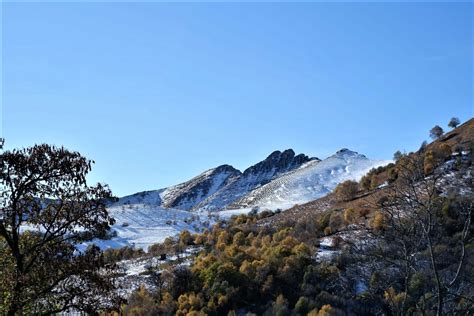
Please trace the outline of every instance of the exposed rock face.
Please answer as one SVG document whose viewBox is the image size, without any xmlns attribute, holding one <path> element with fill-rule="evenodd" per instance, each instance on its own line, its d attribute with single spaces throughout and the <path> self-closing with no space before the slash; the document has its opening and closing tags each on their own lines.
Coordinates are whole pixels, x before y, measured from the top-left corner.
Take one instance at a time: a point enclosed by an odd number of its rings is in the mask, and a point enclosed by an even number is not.
<svg viewBox="0 0 474 316">
<path fill-rule="evenodd" d="M 288 149 L 282 152 L 275 151 L 269 155 L 266 159 L 246 169 L 243 174 L 243 177 L 258 174 L 263 174 L 268 175 L 269 173 L 280 174 L 291 170 L 300 166 L 304 163 L 313 160 L 302 153 L 296 156 L 295 157 L 295 153 L 292 149 Z"/>
<path fill-rule="evenodd" d="M 165 189 L 161 195 L 163 202 L 164 200 L 163 206 L 168 207 L 188 210 L 208 197 L 221 189 L 234 179 L 240 176 L 241 172 L 229 165 L 222 165 L 216 168 L 211 169 L 188 181 Z"/>
<path fill-rule="evenodd" d="M 282 152 L 276 151 L 271 154 L 264 160 L 246 169 L 242 174 L 231 181 L 224 187 L 194 207 L 196 209 L 200 209 L 215 210 L 223 208 L 255 189 L 267 183 L 285 173 L 300 167 L 303 164 L 312 160 L 320 160 L 316 158 L 310 158 L 303 154 L 295 156 L 295 153 L 291 148 Z"/>
<path fill-rule="evenodd" d="M 292 149 L 272 152 L 266 159 L 248 168 L 243 173 L 229 165 L 224 165 L 208 170 L 188 181 L 159 190 L 142 192 L 121 198 L 117 204 L 143 204 L 183 210 L 202 210 L 215 211 L 225 209 L 237 209 L 258 206 L 269 208 L 287 208 L 297 203 L 303 203 L 321 197 L 332 191 L 337 184 L 348 179 L 357 180 L 371 168 L 388 163 L 388 161 L 375 161 L 353 151 L 344 148 L 322 161 L 317 158 L 310 158 L 303 154 L 296 155 Z"/>
<path fill-rule="evenodd" d="M 208 170 L 186 182 L 166 188 L 158 190 L 141 192 L 128 196 L 123 197 L 114 205 L 127 204 L 142 204 L 167 207 L 185 210 L 189 210 L 194 206 L 225 186 L 235 178 L 240 176 L 241 172 L 229 165 L 221 165 L 221 166 Z"/>
<path fill-rule="evenodd" d="M 271 154 L 264 160 L 246 169 L 243 173 L 229 165 L 223 165 L 206 171 L 190 180 L 183 183 L 159 190 L 142 192 L 121 198 L 118 204 L 132 204 L 139 203 L 188 210 L 199 209 L 216 210 L 221 209 L 255 189 L 265 184 L 287 172 L 298 168 L 302 165 L 312 160 L 320 160 L 316 158 L 310 158 L 303 154 L 296 155 L 292 148 L 282 152 L 276 151 Z"/>
<path fill-rule="evenodd" d="M 321 161 L 316 160 L 306 163 L 301 167 L 286 173 L 266 184 L 257 188 L 229 205 L 228 208 L 246 208 L 256 206 L 260 206 L 270 208 L 281 208 L 285 209 L 292 206 L 297 203 L 304 203 L 321 197 L 332 191 L 337 184 L 346 180 L 358 180 L 367 172 L 372 168 L 389 163 L 391 161 L 381 161 L 371 160 L 361 154 L 345 149 L 341 149 L 333 155 Z"/>
</svg>

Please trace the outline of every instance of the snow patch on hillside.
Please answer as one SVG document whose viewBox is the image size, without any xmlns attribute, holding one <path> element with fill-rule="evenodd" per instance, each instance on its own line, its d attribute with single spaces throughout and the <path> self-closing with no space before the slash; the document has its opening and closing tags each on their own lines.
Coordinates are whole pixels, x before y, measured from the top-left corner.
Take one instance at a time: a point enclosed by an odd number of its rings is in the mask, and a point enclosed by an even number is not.
<svg viewBox="0 0 474 316">
<path fill-rule="evenodd" d="M 117 221 L 111 228 L 117 235 L 109 240 L 94 240 L 93 242 L 102 249 L 113 248 L 118 248 L 126 246 L 132 246 L 146 250 L 150 245 L 163 242 L 168 237 L 174 237 L 184 230 L 194 233 L 198 232 L 210 226 L 210 220 L 204 213 L 198 214 L 176 209 L 170 209 L 144 204 L 132 204 L 128 205 L 117 205 L 109 208 L 109 213 Z M 81 248 L 88 247 L 85 243 Z"/>
</svg>

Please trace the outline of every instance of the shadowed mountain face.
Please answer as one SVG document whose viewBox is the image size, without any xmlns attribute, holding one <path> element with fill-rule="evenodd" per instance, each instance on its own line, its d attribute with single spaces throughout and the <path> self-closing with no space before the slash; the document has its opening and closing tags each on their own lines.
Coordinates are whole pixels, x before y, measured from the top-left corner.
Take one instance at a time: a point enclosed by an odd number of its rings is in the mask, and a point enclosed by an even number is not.
<svg viewBox="0 0 474 316">
<path fill-rule="evenodd" d="M 162 206 L 187 210 L 192 208 L 196 205 L 217 192 L 242 175 L 240 171 L 229 165 L 221 165 L 221 166 L 211 169 L 188 181 L 168 188 L 163 191 L 161 196 L 164 202 Z"/>
<path fill-rule="evenodd" d="M 240 176 L 233 179 L 224 187 L 194 207 L 196 209 L 218 210 L 223 208 L 257 188 L 268 183 L 289 171 L 293 170 L 312 160 L 319 161 L 317 158 L 310 158 L 303 154 L 295 155 L 293 150 L 289 149 L 282 152 L 276 151 L 271 154 L 264 160 L 246 169 Z"/>
<path fill-rule="evenodd" d="M 315 159 L 320 160 L 316 158 L 308 158 L 305 154 L 300 154 L 295 156 L 295 152 L 291 149 L 288 149 L 282 152 L 275 151 L 269 155 L 266 159 L 246 169 L 243 174 L 243 177 L 250 177 L 253 175 L 267 175 L 272 174 L 274 175 L 289 171 L 296 168 L 300 166 L 304 163 Z"/>
</svg>

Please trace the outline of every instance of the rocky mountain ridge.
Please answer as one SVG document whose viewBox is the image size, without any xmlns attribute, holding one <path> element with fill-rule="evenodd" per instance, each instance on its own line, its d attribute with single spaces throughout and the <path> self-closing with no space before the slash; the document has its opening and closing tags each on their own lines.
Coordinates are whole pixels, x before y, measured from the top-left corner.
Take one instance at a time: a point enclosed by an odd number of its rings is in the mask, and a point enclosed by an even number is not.
<svg viewBox="0 0 474 316">
<path fill-rule="evenodd" d="M 329 193 L 335 188 L 337 184 L 347 180 L 358 180 L 372 168 L 387 164 L 391 161 L 379 160 L 371 160 L 363 155 L 345 148 L 340 150 L 333 155 L 321 161 L 318 160 L 310 161 L 291 171 L 256 189 L 227 207 L 237 209 L 258 206 L 272 209 L 279 208 L 285 209 L 291 207 L 296 204 L 304 203 L 321 197 Z"/>
<path fill-rule="evenodd" d="M 139 204 L 145 204 L 185 210 L 195 210 L 199 209 L 212 210 L 216 210 L 221 209 L 255 189 L 266 184 L 285 173 L 298 168 L 305 163 L 312 161 L 319 161 L 319 158 L 310 158 L 303 154 L 296 155 L 292 149 L 288 149 L 282 152 L 280 151 L 275 151 L 262 161 L 255 164 L 246 169 L 242 172 L 229 165 L 222 165 L 204 172 L 188 181 L 166 188 L 157 190 L 140 192 L 120 198 L 114 205 Z"/>
</svg>

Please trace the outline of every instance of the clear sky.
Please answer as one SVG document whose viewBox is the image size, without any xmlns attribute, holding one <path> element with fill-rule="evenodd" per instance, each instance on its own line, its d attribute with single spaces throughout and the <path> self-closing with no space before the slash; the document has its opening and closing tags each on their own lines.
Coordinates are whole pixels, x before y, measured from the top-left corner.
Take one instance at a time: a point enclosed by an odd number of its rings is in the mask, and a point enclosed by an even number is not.
<svg viewBox="0 0 474 316">
<path fill-rule="evenodd" d="M 344 147 L 363 153 L 371 158 L 390 159 L 396 150 L 415 150 L 428 136 L 428 131 L 435 123 L 445 127 L 451 116 L 458 116 L 463 122 L 473 116 L 473 3 L 467 3 L 236 3 L 10 3 L 2 6 L 2 108 L 2 131 L 8 149 L 46 142 L 77 150 L 97 162 L 90 180 L 107 182 L 117 196 L 162 187 L 186 180 L 206 169 L 226 163 L 242 170 L 278 149 L 292 148 L 296 151 L 323 158 Z"/>
</svg>

